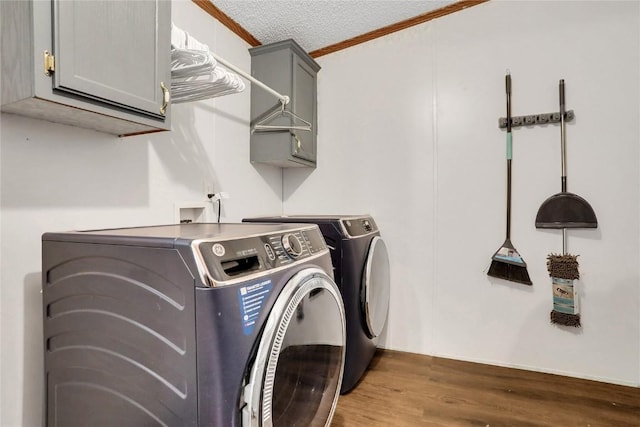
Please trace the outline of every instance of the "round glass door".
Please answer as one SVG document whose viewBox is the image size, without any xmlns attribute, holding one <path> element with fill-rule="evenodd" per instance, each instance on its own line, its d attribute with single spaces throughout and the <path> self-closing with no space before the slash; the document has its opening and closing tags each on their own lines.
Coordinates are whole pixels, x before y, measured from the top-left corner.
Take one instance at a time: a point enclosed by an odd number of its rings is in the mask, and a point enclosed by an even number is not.
<svg viewBox="0 0 640 427">
<path fill-rule="evenodd" d="M 390 289 L 390 277 L 388 253 L 384 242 L 378 235 L 372 239 L 366 261 L 363 282 L 361 286 L 362 307 L 368 334 L 370 338 L 374 338 L 380 335 L 385 324 L 389 307 Z"/>
<path fill-rule="evenodd" d="M 344 309 L 339 291 L 333 280 L 320 269 L 308 268 L 296 274 L 286 285 L 275 304 L 268 318 L 245 391 L 243 417 L 243 426 L 329 426 L 334 413 L 341 385 L 344 363 L 346 339 Z"/>
</svg>

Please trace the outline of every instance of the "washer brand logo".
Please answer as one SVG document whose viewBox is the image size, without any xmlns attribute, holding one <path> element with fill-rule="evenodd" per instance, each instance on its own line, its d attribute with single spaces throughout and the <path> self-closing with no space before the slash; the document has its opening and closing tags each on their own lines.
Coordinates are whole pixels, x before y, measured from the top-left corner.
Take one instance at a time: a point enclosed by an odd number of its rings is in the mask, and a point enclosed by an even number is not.
<svg viewBox="0 0 640 427">
<path fill-rule="evenodd" d="M 216 243 L 212 246 L 212 251 L 216 256 L 220 257 L 224 256 L 225 252 L 226 252 L 224 247 L 222 244 Z"/>
<path fill-rule="evenodd" d="M 244 335 L 250 335 L 255 328 L 256 322 L 272 288 L 272 281 L 269 279 L 260 282 L 242 287 L 238 289 L 238 294 L 240 311 L 242 322 L 242 326 Z"/>
</svg>

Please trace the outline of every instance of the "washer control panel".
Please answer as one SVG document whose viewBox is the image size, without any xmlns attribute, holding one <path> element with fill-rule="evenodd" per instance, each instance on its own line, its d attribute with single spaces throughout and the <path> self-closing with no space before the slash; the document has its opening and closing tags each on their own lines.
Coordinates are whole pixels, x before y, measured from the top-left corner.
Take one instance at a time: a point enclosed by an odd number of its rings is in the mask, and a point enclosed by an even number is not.
<svg viewBox="0 0 640 427">
<path fill-rule="evenodd" d="M 295 260 L 302 259 L 326 248 L 326 245 L 322 236 L 308 230 L 302 230 L 269 237 L 269 244 L 273 250 L 275 255 L 280 263 L 285 264 L 289 264 Z"/>
<path fill-rule="evenodd" d="M 216 286 L 216 282 L 223 282 L 287 265 L 303 260 L 327 249 L 326 244 L 317 225 L 304 225 L 298 229 L 231 240 L 202 240 L 195 243 L 194 248 L 196 256 L 200 259 L 204 277 L 208 278 L 209 286 Z"/>
<path fill-rule="evenodd" d="M 282 236 L 282 245 L 284 249 L 288 256 L 295 259 L 302 255 L 306 248 L 304 246 L 300 238 L 294 233 L 289 233 Z"/>
</svg>

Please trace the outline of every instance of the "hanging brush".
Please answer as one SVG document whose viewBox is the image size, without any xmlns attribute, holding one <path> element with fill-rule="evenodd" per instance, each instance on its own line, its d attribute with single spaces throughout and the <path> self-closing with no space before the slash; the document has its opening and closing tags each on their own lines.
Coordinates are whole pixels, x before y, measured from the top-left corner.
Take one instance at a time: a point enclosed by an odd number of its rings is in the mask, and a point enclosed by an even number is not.
<svg viewBox="0 0 640 427">
<path fill-rule="evenodd" d="M 564 253 L 562 255 L 554 254 L 550 254 L 547 258 L 547 269 L 552 280 L 553 294 L 553 309 L 550 314 L 550 319 L 551 323 L 568 326 L 581 327 L 580 317 L 577 300 L 576 288 L 573 281 L 579 279 L 577 256 Z M 566 242 L 566 229 L 563 229 L 563 242 Z"/>
<path fill-rule="evenodd" d="M 573 281 L 579 279 L 579 275 L 577 255 L 573 255 L 567 254 L 567 228 L 562 228 L 563 250 L 562 255 L 554 254 L 550 254 L 547 258 L 547 269 L 552 280 L 553 292 L 553 309 L 550 314 L 550 319 L 551 323 L 568 326 L 581 327 L 579 310 L 576 289 Z M 564 155 L 566 134 L 565 119 L 565 93 L 564 80 L 561 80 L 559 86 L 561 137 L 563 168 L 563 191 L 565 191 L 566 184 L 565 169 L 565 159 Z M 583 227 L 592 227 L 588 224 Z M 593 217 L 595 222 L 595 213 Z"/>
<path fill-rule="evenodd" d="M 507 196 L 506 219 L 506 238 L 503 244 L 493 255 L 491 264 L 487 274 L 490 276 L 527 285 L 532 285 L 527 269 L 527 265 L 513 245 L 510 240 L 511 222 L 511 186 L 512 164 L 512 133 L 511 110 L 511 77 L 508 70 L 505 77 L 507 120 L 507 150 L 506 154 L 507 160 Z"/>
</svg>

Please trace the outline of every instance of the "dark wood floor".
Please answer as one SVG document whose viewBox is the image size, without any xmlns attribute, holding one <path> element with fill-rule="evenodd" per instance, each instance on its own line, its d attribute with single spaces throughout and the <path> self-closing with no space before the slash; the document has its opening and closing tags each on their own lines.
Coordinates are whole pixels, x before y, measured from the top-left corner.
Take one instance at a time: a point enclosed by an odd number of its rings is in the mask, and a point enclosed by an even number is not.
<svg viewBox="0 0 640 427">
<path fill-rule="evenodd" d="M 535 426 L 640 427 L 640 389 L 560 376 L 385 350 L 379 350 L 358 387 L 348 394 L 340 397 L 331 427 L 373 426 L 477 426 L 484 427 L 515 426 L 520 427 Z"/>
</svg>

